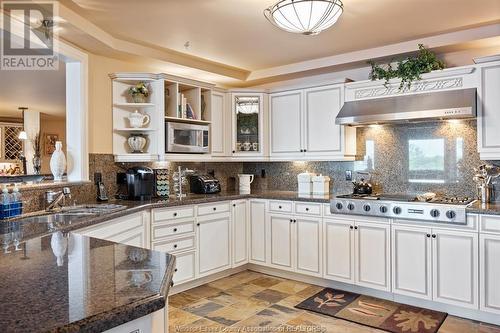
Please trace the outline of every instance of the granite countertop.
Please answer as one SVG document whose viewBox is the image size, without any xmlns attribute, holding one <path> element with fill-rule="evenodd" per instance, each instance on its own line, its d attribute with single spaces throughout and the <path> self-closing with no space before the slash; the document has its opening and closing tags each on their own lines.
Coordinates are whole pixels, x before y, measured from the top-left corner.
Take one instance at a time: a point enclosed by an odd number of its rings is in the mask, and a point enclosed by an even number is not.
<svg viewBox="0 0 500 333">
<path fill-rule="evenodd" d="M 0 223 L 0 239 L 3 250 L 0 254 L 0 326 L 4 332 L 100 332 L 149 314 L 164 307 L 173 274 L 175 258 L 170 254 L 147 250 L 87 237 L 72 232 L 75 230 L 146 209 L 250 198 L 285 200 L 295 200 L 324 203 L 329 202 L 329 197 L 301 197 L 295 192 L 269 191 L 247 195 L 230 192 L 208 195 L 191 195 L 182 199 L 156 199 L 145 202 L 114 200 L 108 203 L 124 205 L 123 209 L 102 215 L 77 217 L 66 222 L 39 223 L 29 222 L 25 218 L 41 213 L 30 214 Z M 147 258 L 139 262 L 133 262 L 130 258 L 139 256 Z M 151 279 L 148 283 L 140 282 Z"/>
<path fill-rule="evenodd" d="M 175 259 L 172 255 L 96 239 L 72 233 L 55 231 L 47 235 L 24 240 L 17 246 L 4 247 L 0 255 L 0 326 L 3 332 L 100 332 L 149 314 L 164 307 L 173 273 Z M 20 222 L 3 222 L 1 235 L 3 244 L 7 236 L 13 238 L 22 238 L 23 227 Z"/>
<path fill-rule="evenodd" d="M 151 313 L 164 307 L 173 273 L 175 258 L 169 254 L 141 249 L 78 235 L 72 231 L 146 209 L 200 204 L 219 201 L 253 198 L 329 203 L 332 196 L 301 196 L 291 191 L 265 191 L 244 195 L 234 192 L 226 192 L 208 195 L 189 195 L 185 198 L 156 199 L 149 201 L 136 201 L 114 200 L 108 203 L 123 205 L 122 209 L 102 215 L 77 217 L 65 223 L 35 223 L 23 222 L 25 216 L 12 220 L 0 222 L 0 238 L 4 252 L 0 253 L 0 294 L 2 301 L 0 307 L 0 327 L 13 332 L 53 332 L 102 331 Z M 483 205 L 474 203 L 466 210 L 471 213 L 500 215 L 500 203 Z M 148 258 L 136 264 L 130 260 L 136 253 Z M 150 277 L 152 281 L 144 284 L 139 281 Z M 147 276 L 134 274 L 141 271 L 148 271 Z"/>
<path fill-rule="evenodd" d="M 493 215 L 500 215 L 500 202 L 488 203 L 483 204 L 478 200 L 474 202 L 466 209 L 468 213 L 486 214 Z"/>
</svg>

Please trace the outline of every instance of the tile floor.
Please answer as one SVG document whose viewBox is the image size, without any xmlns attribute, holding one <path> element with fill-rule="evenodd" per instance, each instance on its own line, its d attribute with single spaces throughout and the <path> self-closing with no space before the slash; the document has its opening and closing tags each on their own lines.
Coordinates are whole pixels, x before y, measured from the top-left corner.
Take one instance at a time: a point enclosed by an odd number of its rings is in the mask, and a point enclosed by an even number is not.
<svg viewBox="0 0 500 333">
<path fill-rule="evenodd" d="M 296 304 L 320 291 L 322 287 L 266 275 L 250 271 L 245 271 L 169 297 L 169 333 L 184 332 L 289 332 L 370 333 L 382 331 L 342 320 L 293 308 Z M 448 316 L 438 332 L 443 333 L 500 333 L 500 327 L 476 322 L 452 316 Z"/>
</svg>

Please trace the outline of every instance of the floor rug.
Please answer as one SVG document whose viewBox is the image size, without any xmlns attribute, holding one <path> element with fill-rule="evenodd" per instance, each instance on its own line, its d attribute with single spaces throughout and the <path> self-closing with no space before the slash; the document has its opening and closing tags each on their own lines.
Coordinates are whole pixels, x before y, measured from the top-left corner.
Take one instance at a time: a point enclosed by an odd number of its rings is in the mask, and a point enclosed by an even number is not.
<svg viewBox="0 0 500 333">
<path fill-rule="evenodd" d="M 307 310 L 371 327 L 395 333 L 436 333 L 444 321 L 447 316 L 447 313 L 430 310 L 363 295 L 353 293 L 329 288 L 325 289 L 295 306 L 297 308 Z"/>
</svg>

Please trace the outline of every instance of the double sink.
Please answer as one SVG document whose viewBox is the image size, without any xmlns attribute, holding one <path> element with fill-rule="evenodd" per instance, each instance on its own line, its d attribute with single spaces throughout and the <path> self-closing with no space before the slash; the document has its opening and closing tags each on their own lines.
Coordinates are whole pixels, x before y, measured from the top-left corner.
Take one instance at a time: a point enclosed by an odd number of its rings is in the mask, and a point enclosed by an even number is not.
<svg viewBox="0 0 500 333">
<path fill-rule="evenodd" d="M 97 204 L 93 205 L 80 205 L 76 206 L 64 207 L 60 210 L 55 213 L 44 215 L 33 216 L 24 218 L 19 221 L 26 223 L 67 223 L 72 221 L 76 219 L 110 213 L 125 209 L 127 207 L 123 205 L 111 204 Z"/>
</svg>

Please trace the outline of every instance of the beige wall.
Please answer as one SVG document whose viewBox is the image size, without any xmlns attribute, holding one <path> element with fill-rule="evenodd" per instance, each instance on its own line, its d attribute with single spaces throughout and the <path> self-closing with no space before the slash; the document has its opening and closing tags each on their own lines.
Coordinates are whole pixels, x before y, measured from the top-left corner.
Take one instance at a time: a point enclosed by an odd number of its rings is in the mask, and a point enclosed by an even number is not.
<svg viewBox="0 0 500 333">
<path fill-rule="evenodd" d="M 89 57 L 89 153 L 112 153 L 112 87 L 111 80 L 108 75 L 117 72 L 161 72 L 160 69 L 146 66 L 142 64 L 136 64 L 96 55 L 90 54 Z"/>
<path fill-rule="evenodd" d="M 57 134 L 60 142 L 62 140 L 63 146 L 64 151 L 66 147 L 66 123 L 65 118 L 43 115 L 40 121 L 41 146 L 42 152 L 42 168 L 41 170 L 42 174 L 50 174 L 50 161 L 51 155 L 46 154 L 45 140 L 46 134 Z"/>
</svg>

